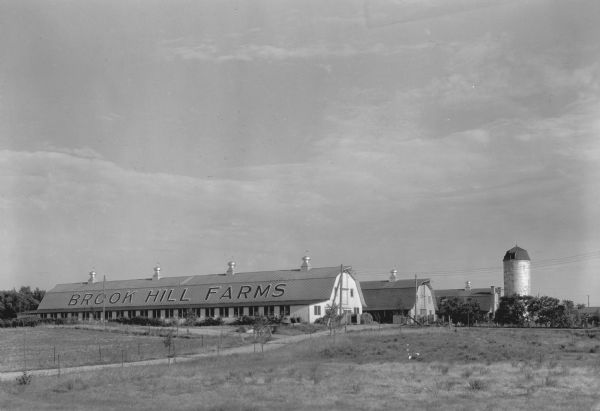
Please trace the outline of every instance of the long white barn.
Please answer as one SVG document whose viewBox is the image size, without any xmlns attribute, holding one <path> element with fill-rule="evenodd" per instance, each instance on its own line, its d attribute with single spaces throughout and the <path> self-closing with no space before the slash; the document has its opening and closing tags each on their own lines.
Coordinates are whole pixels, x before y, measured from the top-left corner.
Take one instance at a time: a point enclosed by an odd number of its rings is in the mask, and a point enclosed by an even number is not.
<svg viewBox="0 0 600 411">
<path fill-rule="evenodd" d="M 300 269 L 238 273 L 234 272 L 235 264 L 231 263 L 226 274 L 198 275 L 175 277 L 161 277 L 159 267 L 155 268 L 155 273 L 152 278 L 111 281 L 96 281 L 94 273 L 90 273 L 90 280 L 81 283 L 59 284 L 47 292 L 37 310 L 42 317 L 57 318 L 76 318 L 80 320 L 101 320 L 103 311 L 106 319 L 141 316 L 151 318 L 184 318 L 191 310 L 199 319 L 220 317 L 226 321 L 243 316 L 288 316 L 298 318 L 306 322 L 313 322 L 324 315 L 326 306 L 335 302 L 342 312 L 360 315 L 365 304 L 359 283 L 345 266 L 314 268 L 310 267 L 310 258 L 306 257 Z"/>
</svg>

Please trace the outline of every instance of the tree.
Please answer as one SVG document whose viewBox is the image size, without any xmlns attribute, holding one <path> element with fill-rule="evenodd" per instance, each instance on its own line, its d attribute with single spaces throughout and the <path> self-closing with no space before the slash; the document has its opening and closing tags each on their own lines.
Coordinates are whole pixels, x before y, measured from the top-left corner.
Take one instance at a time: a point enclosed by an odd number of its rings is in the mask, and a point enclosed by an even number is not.
<svg viewBox="0 0 600 411">
<path fill-rule="evenodd" d="M 525 296 L 511 295 L 513 296 L 507 296 L 501 297 L 498 309 L 495 314 L 494 321 L 500 324 L 524 325 L 528 317 L 527 305 L 531 297 Z"/>
<path fill-rule="evenodd" d="M 442 300 L 438 309 L 438 315 L 448 317 L 452 323 L 461 323 L 469 325 L 484 319 L 486 313 L 482 312 L 478 301 L 474 299 L 468 298 L 464 300 L 458 297 L 453 297 Z"/>
<path fill-rule="evenodd" d="M 343 315 L 338 314 L 339 311 L 338 306 L 334 301 L 332 304 L 328 304 L 325 308 L 325 313 L 323 317 L 323 322 L 327 325 L 330 330 L 330 332 L 341 325 L 341 320 Z"/>
<path fill-rule="evenodd" d="M 536 324 L 548 327 L 562 328 L 571 327 L 578 322 L 578 313 L 575 309 L 574 303 L 569 300 L 565 300 L 561 301 L 557 298 L 545 296 L 539 297 L 531 297 L 527 304 L 527 309 L 529 316 Z"/>
<path fill-rule="evenodd" d="M 560 301 L 556 298 L 545 296 L 533 297 L 528 301 L 527 308 L 530 317 L 536 324 L 546 326 L 554 326 L 555 319 Z"/>
<path fill-rule="evenodd" d="M 27 286 L 28 287 L 21 287 L 18 293 L 15 289 L 11 290 L 0 291 L 0 318 L 6 319 L 15 318 L 19 312 L 36 310 L 43 297 L 45 292 L 37 288 L 33 291 L 31 291 L 31 287 Z"/>
<path fill-rule="evenodd" d="M 458 297 L 452 297 L 446 298 L 441 300 L 438 309 L 438 316 L 440 316 L 448 318 L 450 322 L 455 323 L 459 322 L 458 314 L 461 301 Z"/>
</svg>

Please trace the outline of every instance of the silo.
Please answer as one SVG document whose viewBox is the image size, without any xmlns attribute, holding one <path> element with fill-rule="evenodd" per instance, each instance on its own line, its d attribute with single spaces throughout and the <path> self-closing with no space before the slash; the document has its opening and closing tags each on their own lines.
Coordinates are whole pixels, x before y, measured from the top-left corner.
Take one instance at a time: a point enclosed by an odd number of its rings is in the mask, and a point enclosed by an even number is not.
<svg viewBox="0 0 600 411">
<path fill-rule="evenodd" d="M 515 294 L 520 295 L 530 295 L 531 288 L 530 265 L 530 258 L 526 250 L 517 246 L 507 251 L 503 259 L 504 281 L 505 295 L 508 296 Z"/>
</svg>

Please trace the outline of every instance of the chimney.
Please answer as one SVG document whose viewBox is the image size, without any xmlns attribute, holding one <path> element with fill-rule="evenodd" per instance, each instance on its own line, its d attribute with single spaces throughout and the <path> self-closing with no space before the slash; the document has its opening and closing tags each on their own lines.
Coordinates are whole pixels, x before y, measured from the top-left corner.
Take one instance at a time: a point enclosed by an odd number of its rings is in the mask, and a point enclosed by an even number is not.
<svg viewBox="0 0 600 411">
<path fill-rule="evenodd" d="M 389 281 L 392 282 L 397 281 L 397 271 L 396 269 L 392 269 L 390 272 L 390 274 Z"/>
<path fill-rule="evenodd" d="M 228 264 L 229 267 L 226 273 L 226 274 L 231 275 L 235 275 L 235 267 L 236 263 L 234 261 L 230 261 Z"/>
<path fill-rule="evenodd" d="M 91 270 L 89 274 L 88 284 L 92 284 L 96 282 L 96 275 L 95 271 Z"/>
<path fill-rule="evenodd" d="M 471 291 L 471 281 L 466 281 L 465 286 L 465 291 Z"/>
<path fill-rule="evenodd" d="M 309 256 L 305 256 L 302 258 L 303 262 L 300 269 L 302 271 L 308 271 L 311 269 L 311 265 L 310 262 L 311 258 Z"/>
<path fill-rule="evenodd" d="M 162 269 L 158 265 L 154 267 L 154 274 L 152 278 L 154 280 L 159 280 L 161 279 L 160 270 Z"/>
</svg>

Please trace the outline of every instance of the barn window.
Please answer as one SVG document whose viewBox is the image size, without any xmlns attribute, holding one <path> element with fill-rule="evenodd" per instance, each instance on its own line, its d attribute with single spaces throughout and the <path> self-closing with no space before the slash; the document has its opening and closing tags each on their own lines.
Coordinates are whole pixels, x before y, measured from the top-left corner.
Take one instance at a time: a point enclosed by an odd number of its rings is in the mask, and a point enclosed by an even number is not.
<svg viewBox="0 0 600 411">
<path fill-rule="evenodd" d="M 321 306 L 319 305 L 315 305 L 314 308 L 314 315 L 316 315 L 320 316 L 321 314 Z"/>
<path fill-rule="evenodd" d="M 265 306 L 264 309 L 264 315 L 269 317 L 273 317 L 274 315 L 274 306 Z"/>
<path fill-rule="evenodd" d="M 290 306 L 288 305 L 283 305 L 281 306 L 280 307 L 280 316 L 289 316 L 290 314 Z"/>
</svg>

